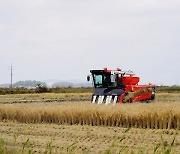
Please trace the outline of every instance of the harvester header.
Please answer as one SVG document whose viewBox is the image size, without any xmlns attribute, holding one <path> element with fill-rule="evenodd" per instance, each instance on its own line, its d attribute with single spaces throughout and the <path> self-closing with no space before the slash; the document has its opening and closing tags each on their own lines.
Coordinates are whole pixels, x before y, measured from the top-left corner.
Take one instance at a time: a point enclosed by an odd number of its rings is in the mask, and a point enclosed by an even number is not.
<svg viewBox="0 0 180 154">
<path fill-rule="evenodd" d="M 92 103 L 103 104 L 101 103 L 110 104 L 111 102 L 115 105 L 117 103 L 125 103 L 129 102 L 130 103 L 139 101 L 143 102 L 144 101 L 149 102 L 150 100 L 154 100 L 155 96 L 155 85 L 150 84 L 146 85 L 139 85 L 140 78 L 136 76 L 135 75 L 132 71 L 122 71 L 122 70 L 118 68 L 115 70 L 109 70 L 105 68 L 101 70 L 90 70 L 92 81 L 93 81 L 94 91 L 92 98 Z M 90 76 L 88 76 L 87 78 L 88 82 L 90 80 Z"/>
</svg>

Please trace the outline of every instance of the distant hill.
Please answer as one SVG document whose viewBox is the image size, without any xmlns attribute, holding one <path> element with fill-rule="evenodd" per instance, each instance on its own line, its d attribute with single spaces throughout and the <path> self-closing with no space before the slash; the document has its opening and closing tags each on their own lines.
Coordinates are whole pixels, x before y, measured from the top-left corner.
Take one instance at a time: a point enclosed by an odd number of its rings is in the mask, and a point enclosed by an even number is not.
<svg viewBox="0 0 180 154">
<path fill-rule="evenodd" d="M 48 87 L 92 87 L 92 83 L 83 81 L 76 79 L 69 80 L 65 81 L 56 79 L 51 79 L 47 80 L 43 80 L 43 82 L 45 82 Z"/>
<path fill-rule="evenodd" d="M 92 87 L 92 83 L 90 82 L 86 82 L 79 80 L 70 80 L 64 81 L 56 79 L 52 79 L 48 80 L 40 81 L 33 80 L 19 81 L 13 84 L 13 87 L 20 87 L 29 88 L 33 88 L 37 86 L 37 84 L 42 84 L 46 86 L 51 88 L 52 87 L 76 87 L 74 88 L 79 87 Z M 10 84 L 1 84 L 0 87 L 2 87 L 6 88 L 10 87 Z"/>
<path fill-rule="evenodd" d="M 9 88 L 10 86 L 10 84 L 1 84 L 0 87 L 3 88 Z"/>
<path fill-rule="evenodd" d="M 92 87 L 92 83 L 86 82 L 88 83 L 79 83 L 75 84 L 75 87 Z"/>
<path fill-rule="evenodd" d="M 37 86 L 39 84 L 44 84 L 42 85 L 46 86 L 46 83 L 44 82 L 33 80 L 28 80 L 24 81 L 19 81 L 13 84 L 13 87 L 26 87 L 24 88 L 31 87 L 29 88 L 33 87 L 32 88 Z"/>
<path fill-rule="evenodd" d="M 58 87 L 74 87 L 74 84 L 69 82 L 55 82 L 57 83 L 53 83 L 52 86 L 53 88 Z"/>
<path fill-rule="evenodd" d="M 90 83 L 78 83 L 64 82 L 57 82 L 53 84 L 52 83 L 52 87 L 92 87 L 92 84 Z"/>
<path fill-rule="evenodd" d="M 48 87 L 53 87 L 51 86 L 55 83 L 61 82 L 65 82 L 64 81 L 56 79 L 51 79 L 47 80 L 43 80 L 42 82 L 45 82 Z"/>
</svg>

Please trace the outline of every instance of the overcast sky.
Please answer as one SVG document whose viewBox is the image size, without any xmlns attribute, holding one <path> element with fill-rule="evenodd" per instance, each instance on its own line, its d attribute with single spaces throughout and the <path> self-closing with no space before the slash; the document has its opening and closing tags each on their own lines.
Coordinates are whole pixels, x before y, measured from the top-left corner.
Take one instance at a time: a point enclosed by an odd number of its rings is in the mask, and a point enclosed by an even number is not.
<svg viewBox="0 0 180 154">
<path fill-rule="evenodd" d="M 0 0 L 0 84 L 10 82 L 10 66 L 12 62 L 13 68 L 13 81 L 26 80 L 37 80 L 56 79 L 65 80 L 74 79 L 85 80 L 88 74 L 90 69 L 101 69 L 105 67 L 115 69 L 118 67 L 124 70 L 133 70 L 137 75 L 141 77 L 141 83 L 154 83 L 160 85 L 172 85 L 176 84 L 180 85 L 180 0 L 33 0 L 29 1 L 23 0 Z"/>
</svg>

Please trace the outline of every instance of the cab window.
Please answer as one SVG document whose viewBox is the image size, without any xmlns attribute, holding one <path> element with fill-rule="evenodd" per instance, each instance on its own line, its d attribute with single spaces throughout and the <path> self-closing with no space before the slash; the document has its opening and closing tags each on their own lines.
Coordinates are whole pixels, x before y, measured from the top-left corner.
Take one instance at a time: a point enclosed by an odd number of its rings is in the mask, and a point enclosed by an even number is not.
<svg viewBox="0 0 180 154">
<path fill-rule="evenodd" d="M 95 84 L 97 87 L 101 87 L 102 86 L 103 78 L 102 80 L 102 75 L 94 75 Z"/>
</svg>

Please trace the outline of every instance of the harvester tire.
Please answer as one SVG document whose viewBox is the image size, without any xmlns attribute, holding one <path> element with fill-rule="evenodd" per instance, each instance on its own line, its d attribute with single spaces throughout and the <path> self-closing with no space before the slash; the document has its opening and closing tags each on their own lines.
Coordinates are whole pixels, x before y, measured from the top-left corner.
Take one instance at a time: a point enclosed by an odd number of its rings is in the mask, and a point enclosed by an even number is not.
<svg viewBox="0 0 180 154">
<path fill-rule="evenodd" d="M 124 99 L 122 99 L 122 103 L 126 103 L 126 100 Z"/>
<path fill-rule="evenodd" d="M 146 103 L 149 103 L 149 100 L 146 100 Z"/>
<path fill-rule="evenodd" d="M 151 96 L 151 100 L 154 100 L 155 98 L 155 94 L 152 94 Z"/>
<path fill-rule="evenodd" d="M 125 99 L 125 98 L 121 101 L 124 103 L 132 103 L 132 101 L 129 97 L 129 99 Z"/>
</svg>

